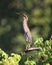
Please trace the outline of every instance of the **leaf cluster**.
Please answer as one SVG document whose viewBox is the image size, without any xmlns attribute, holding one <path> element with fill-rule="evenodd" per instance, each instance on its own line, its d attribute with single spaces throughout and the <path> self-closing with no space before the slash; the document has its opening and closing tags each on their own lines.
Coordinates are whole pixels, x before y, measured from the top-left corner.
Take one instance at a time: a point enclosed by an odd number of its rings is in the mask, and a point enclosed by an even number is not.
<svg viewBox="0 0 52 65">
<path fill-rule="evenodd" d="M 42 37 L 37 39 L 38 39 L 34 42 L 34 44 L 36 47 L 40 47 L 40 51 L 33 51 L 32 52 L 31 51 L 27 53 L 24 54 L 24 52 L 22 52 L 22 54 L 20 55 L 20 54 L 11 53 L 10 57 L 9 54 L 5 53 L 3 50 L 0 49 L 0 65 L 39 65 L 40 64 L 40 65 L 52 65 L 52 41 L 51 40 L 47 40 L 45 42 Z M 22 55 L 23 54 L 23 55 Z"/>
</svg>

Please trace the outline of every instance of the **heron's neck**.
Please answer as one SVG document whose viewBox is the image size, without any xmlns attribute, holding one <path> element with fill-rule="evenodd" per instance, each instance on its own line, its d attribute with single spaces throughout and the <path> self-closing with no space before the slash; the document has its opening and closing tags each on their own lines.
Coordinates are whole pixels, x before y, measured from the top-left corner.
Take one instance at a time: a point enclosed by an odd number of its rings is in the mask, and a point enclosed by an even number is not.
<svg viewBox="0 0 52 65">
<path fill-rule="evenodd" d="M 27 22 L 29 22 L 25 19 L 24 18 L 23 23 L 24 32 L 28 32 L 29 30 Z"/>
</svg>

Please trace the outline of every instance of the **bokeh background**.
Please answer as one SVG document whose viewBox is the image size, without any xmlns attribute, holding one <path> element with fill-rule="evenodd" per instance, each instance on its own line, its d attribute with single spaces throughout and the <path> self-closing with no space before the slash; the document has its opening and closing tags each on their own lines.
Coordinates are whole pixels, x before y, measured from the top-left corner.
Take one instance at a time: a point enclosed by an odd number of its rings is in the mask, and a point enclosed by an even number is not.
<svg viewBox="0 0 52 65">
<path fill-rule="evenodd" d="M 1 48 L 8 53 L 15 52 L 16 52 L 16 53 L 24 50 L 25 48 L 25 42 L 26 44 L 24 37 L 24 33 L 22 24 L 23 18 L 21 15 L 15 14 L 17 13 L 21 13 L 26 12 L 29 18 L 29 20 L 28 24 L 32 34 L 33 39 L 33 43 L 37 38 L 42 37 L 45 39 L 43 40 L 50 39 L 50 37 L 52 33 L 52 0 L 0 0 L 0 48 Z"/>
</svg>

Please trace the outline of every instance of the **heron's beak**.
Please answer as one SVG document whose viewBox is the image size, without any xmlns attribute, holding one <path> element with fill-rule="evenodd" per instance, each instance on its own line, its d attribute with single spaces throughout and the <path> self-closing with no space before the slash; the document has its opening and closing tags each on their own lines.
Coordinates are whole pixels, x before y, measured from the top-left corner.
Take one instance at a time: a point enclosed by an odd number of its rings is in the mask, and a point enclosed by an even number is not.
<svg viewBox="0 0 52 65">
<path fill-rule="evenodd" d="M 21 13 L 18 13 L 16 12 L 17 15 L 21 15 Z"/>
<path fill-rule="evenodd" d="M 17 15 L 24 16 L 22 13 L 20 13 L 16 12 Z"/>
<path fill-rule="evenodd" d="M 20 13 L 16 12 L 17 15 L 20 15 L 26 17 L 26 14 L 24 13 Z"/>
</svg>

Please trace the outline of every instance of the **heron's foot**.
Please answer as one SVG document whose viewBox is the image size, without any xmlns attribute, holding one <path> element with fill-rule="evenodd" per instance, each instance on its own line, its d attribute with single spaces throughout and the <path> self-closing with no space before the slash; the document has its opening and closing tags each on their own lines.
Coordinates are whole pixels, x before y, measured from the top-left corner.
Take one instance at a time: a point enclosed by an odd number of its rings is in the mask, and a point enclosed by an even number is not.
<svg viewBox="0 0 52 65">
<path fill-rule="evenodd" d="M 27 45 L 26 48 L 27 51 L 30 47 L 30 45 Z"/>
</svg>

